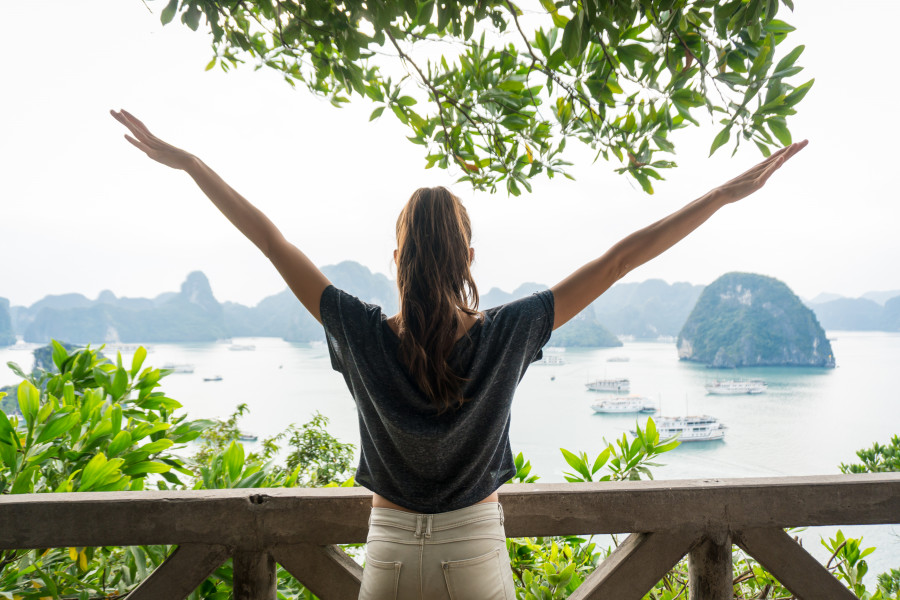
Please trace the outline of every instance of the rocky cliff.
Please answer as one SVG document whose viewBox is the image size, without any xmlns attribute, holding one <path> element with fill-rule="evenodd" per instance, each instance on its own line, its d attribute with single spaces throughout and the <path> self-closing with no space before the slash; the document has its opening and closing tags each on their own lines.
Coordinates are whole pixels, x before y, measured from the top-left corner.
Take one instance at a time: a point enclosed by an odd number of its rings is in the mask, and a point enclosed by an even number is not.
<svg viewBox="0 0 900 600">
<path fill-rule="evenodd" d="M 715 281 L 704 290 L 678 337 L 678 351 L 680 359 L 700 362 L 713 367 L 729 367 L 776 365 L 835 367 L 835 361 L 831 346 L 813 312 L 783 283 L 773 278 L 749 273 L 728 273 Z"/>
</svg>

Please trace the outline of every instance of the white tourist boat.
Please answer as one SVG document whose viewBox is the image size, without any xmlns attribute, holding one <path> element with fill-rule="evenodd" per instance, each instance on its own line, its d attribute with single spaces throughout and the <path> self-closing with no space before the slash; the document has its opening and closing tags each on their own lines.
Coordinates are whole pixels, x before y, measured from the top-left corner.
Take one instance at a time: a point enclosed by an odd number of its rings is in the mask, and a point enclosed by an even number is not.
<svg viewBox="0 0 900 600">
<path fill-rule="evenodd" d="M 166 363 L 160 368 L 172 371 L 173 374 L 190 374 L 194 373 L 194 365 L 190 364 L 186 364 Z"/>
<path fill-rule="evenodd" d="M 256 346 L 252 344 L 233 344 L 228 347 L 229 350 L 234 351 L 252 351 L 256 350 Z"/>
<path fill-rule="evenodd" d="M 630 381 L 626 378 L 621 378 L 617 379 L 599 379 L 591 381 L 585 384 L 589 391 L 623 393 L 627 393 L 630 389 Z"/>
<path fill-rule="evenodd" d="M 740 379 L 736 380 L 716 380 L 704 386 L 708 394 L 717 395 L 728 395 L 759 394 L 767 391 L 767 385 L 765 381 L 757 379 L 749 379 L 747 380 Z"/>
<path fill-rule="evenodd" d="M 630 358 L 627 356 L 614 356 L 607 358 L 607 362 L 629 362 Z"/>
<path fill-rule="evenodd" d="M 566 364 L 564 359 L 561 355 L 552 353 L 547 353 L 545 352 L 540 360 L 537 361 L 533 364 L 537 365 L 556 366 L 560 366 Z"/>
<path fill-rule="evenodd" d="M 713 417 L 707 415 L 696 416 L 660 417 L 654 420 L 660 439 L 675 437 L 681 442 L 707 441 L 720 440 L 724 438 L 726 426 Z M 632 431 L 633 436 L 636 432 Z"/>
<path fill-rule="evenodd" d="M 629 395 L 631 396 L 619 397 L 597 401 L 591 404 L 592 410 L 596 413 L 649 413 L 656 412 L 657 409 L 654 403 L 648 398 L 635 395 Z"/>
</svg>

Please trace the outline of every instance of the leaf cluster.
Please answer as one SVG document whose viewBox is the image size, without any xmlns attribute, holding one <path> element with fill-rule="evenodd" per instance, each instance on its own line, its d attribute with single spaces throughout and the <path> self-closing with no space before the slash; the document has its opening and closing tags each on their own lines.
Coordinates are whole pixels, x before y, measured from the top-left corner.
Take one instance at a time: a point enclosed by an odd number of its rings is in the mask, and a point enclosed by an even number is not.
<svg viewBox="0 0 900 600">
<path fill-rule="evenodd" d="M 375 2 L 365 0 L 288 2 L 284 0 L 169 0 L 160 15 L 163 24 L 179 19 L 195 31 L 204 23 L 212 35 L 214 55 L 207 67 L 228 71 L 244 62 L 278 71 L 291 86 L 301 85 L 337 106 L 363 97 L 376 105 L 370 119 L 389 113 L 407 128 L 409 141 L 423 147 L 426 168 L 451 169 L 476 189 L 495 191 L 502 185 L 513 196 L 531 188 L 530 180 L 540 174 L 569 176 L 566 144 L 573 139 L 590 147 L 598 158 L 618 160 L 618 172 L 630 175 L 647 193 L 674 162 L 664 156 L 675 151 L 669 134 L 688 125 L 700 125 L 694 109 L 703 109 L 723 125 L 711 146 L 711 154 L 732 139 L 735 147 L 752 140 L 766 156 L 775 145 L 791 143 L 787 120 L 814 82 L 790 83 L 803 69 L 797 65 L 803 45 L 782 53 L 777 48 L 794 28 L 776 16 L 782 7 L 793 9 L 793 0 L 557 0 L 541 0 L 539 9 L 523 9 L 510 0 L 482 0 Z"/>
</svg>

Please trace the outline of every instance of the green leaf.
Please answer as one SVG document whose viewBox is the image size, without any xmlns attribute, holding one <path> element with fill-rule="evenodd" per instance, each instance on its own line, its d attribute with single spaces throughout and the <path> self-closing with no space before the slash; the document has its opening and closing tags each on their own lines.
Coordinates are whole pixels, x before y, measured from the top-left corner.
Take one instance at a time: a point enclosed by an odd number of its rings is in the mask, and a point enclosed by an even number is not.
<svg viewBox="0 0 900 600">
<path fill-rule="evenodd" d="M 21 382 L 18 388 L 18 403 L 22 414 L 29 428 L 33 427 L 39 408 L 40 391 L 29 381 L 26 380 Z"/>
<path fill-rule="evenodd" d="M 415 99 L 409 96 L 402 96 L 398 98 L 397 97 L 396 101 L 399 105 L 404 106 L 411 106 L 416 104 L 417 102 Z"/>
<path fill-rule="evenodd" d="M 591 475 L 595 474 L 608 460 L 612 449 L 608 446 L 605 450 L 598 455 L 591 469 Z"/>
<path fill-rule="evenodd" d="M 712 156 L 717 149 L 729 141 L 730 137 L 731 124 L 722 129 L 716 137 L 713 142 L 710 151 L 709 156 Z"/>
<path fill-rule="evenodd" d="M 132 378 L 136 377 L 140 370 L 147 355 L 147 350 L 143 346 L 139 346 L 135 353 L 133 357 L 131 371 L 130 371 Z"/>
<path fill-rule="evenodd" d="M 582 45 L 582 31 L 584 15 L 584 11 L 578 11 L 574 17 L 565 26 L 562 42 L 562 49 L 564 54 L 567 59 L 572 60 L 581 53 Z"/>
<path fill-rule="evenodd" d="M 128 466 L 123 469 L 123 473 L 130 476 L 136 476 L 153 473 L 165 473 L 171 470 L 171 466 L 160 462 L 152 461 L 142 461 Z"/>
<path fill-rule="evenodd" d="M 800 45 L 795 48 L 778 62 L 774 70 L 775 74 L 779 72 L 793 66 L 796 61 L 805 49 L 805 45 Z"/>
<path fill-rule="evenodd" d="M 167 5 L 162 11 L 160 15 L 160 20 L 163 25 L 170 23 L 173 19 L 176 13 L 178 5 L 178 0 L 171 0 Z"/>
<path fill-rule="evenodd" d="M 67 351 L 65 349 L 60 343 L 55 340 L 51 340 L 52 348 L 52 359 L 58 370 L 62 372 L 64 363 L 68 357 Z"/>
<path fill-rule="evenodd" d="M 80 415 L 77 413 L 71 413 L 67 414 L 57 414 L 46 423 L 42 428 L 36 439 L 36 444 L 40 444 L 51 440 L 66 432 L 80 422 Z"/>
<path fill-rule="evenodd" d="M 223 461 L 228 472 L 232 482 L 236 482 L 238 477 L 243 469 L 245 454 L 243 446 L 233 441 L 223 454 Z"/>
<path fill-rule="evenodd" d="M 590 481 L 590 474 L 584 460 L 566 449 L 560 448 L 561 451 L 567 463 L 580 474 L 584 476 L 585 480 Z"/>
<path fill-rule="evenodd" d="M 773 118 L 766 121 L 768 127 L 783 146 L 789 146 L 792 142 L 792 138 L 785 121 L 783 118 Z"/>
<path fill-rule="evenodd" d="M 118 432 L 107 448 L 108 456 L 116 456 L 132 445 L 132 435 L 126 430 Z"/>
<path fill-rule="evenodd" d="M 370 116 L 369 121 L 371 121 L 376 119 L 380 117 L 383 112 L 385 108 L 384 106 L 380 106 L 373 110 L 373 111 Z"/>
<path fill-rule="evenodd" d="M 802 100 L 808 92 L 816 80 L 812 79 L 807 82 L 799 86 L 786 96 L 783 104 L 788 107 L 794 106 Z"/>
</svg>

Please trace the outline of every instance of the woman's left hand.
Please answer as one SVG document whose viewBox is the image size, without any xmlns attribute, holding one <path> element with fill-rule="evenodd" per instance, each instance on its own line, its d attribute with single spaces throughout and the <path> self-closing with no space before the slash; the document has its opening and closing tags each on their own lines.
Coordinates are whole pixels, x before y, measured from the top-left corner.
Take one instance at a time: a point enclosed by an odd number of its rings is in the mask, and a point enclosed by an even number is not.
<svg viewBox="0 0 900 600">
<path fill-rule="evenodd" d="M 133 136 L 126 134 L 125 138 L 133 145 L 144 152 L 152 159 L 162 164 L 175 169 L 185 170 L 196 158 L 191 154 L 167 143 L 153 135 L 141 121 L 125 110 L 116 111 L 110 110 L 110 114 L 118 121 L 127 127 Z"/>
</svg>

